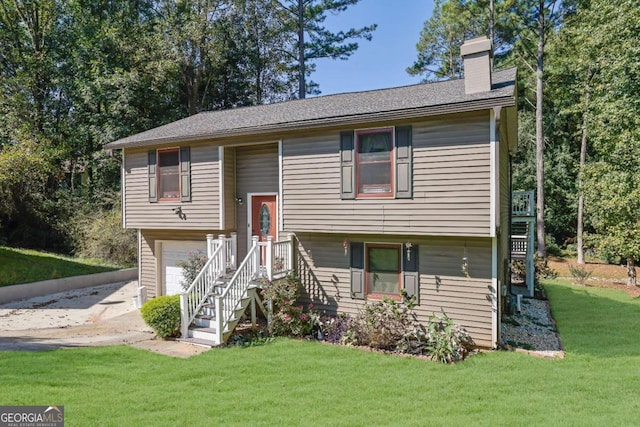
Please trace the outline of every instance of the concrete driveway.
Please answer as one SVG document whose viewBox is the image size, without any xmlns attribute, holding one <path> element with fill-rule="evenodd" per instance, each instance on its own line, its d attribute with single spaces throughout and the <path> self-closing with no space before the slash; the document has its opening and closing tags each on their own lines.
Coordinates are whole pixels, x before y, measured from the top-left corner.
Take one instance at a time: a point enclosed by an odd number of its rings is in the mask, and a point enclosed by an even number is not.
<svg viewBox="0 0 640 427">
<path fill-rule="evenodd" d="M 23 350 L 30 351 L 91 346 L 116 345 L 124 344 L 176 357 L 186 357 L 203 352 L 207 349 L 182 342 L 155 339 L 153 332 L 144 323 L 139 312 L 133 305 L 133 298 L 136 294 L 137 281 L 130 281 L 74 290 L 0 305 L 0 350 Z"/>
</svg>

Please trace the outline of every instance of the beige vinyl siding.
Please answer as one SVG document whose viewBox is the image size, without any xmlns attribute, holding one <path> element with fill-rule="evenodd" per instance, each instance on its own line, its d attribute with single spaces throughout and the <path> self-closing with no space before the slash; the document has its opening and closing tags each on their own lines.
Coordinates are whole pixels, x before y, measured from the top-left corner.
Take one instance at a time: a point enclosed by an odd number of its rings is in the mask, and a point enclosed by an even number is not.
<svg viewBox="0 0 640 427">
<path fill-rule="evenodd" d="M 350 293 L 350 260 L 344 249 L 344 242 L 393 243 L 403 243 L 409 241 L 419 246 L 420 294 L 420 304 L 415 310 L 424 325 L 433 313 L 440 314 L 442 309 L 458 324 L 466 328 L 478 346 L 492 348 L 491 271 L 491 238 L 479 238 L 440 237 L 434 238 L 399 236 L 379 236 L 315 234 L 297 233 L 299 258 L 298 267 L 304 286 L 303 303 L 313 302 L 317 309 L 333 313 L 342 312 L 354 315 L 364 306 L 365 301 L 352 299 Z M 469 278 L 462 273 L 462 259 L 465 255 L 468 260 Z"/>
<path fill-rule="evenodd" d="M 248 197 L 248 193 L 277 193 L 279 189 L 279 182 L 278 143 L 236 147 L 236 187 L 237 195 L 243 198 L 244 204 L 237 207 L 238 256 L 241 261 L 247 253 L 248 227 L 247 211 L 250 201 Z"/>
<path fill-rule="evenodd" d="M 141 273 L 139 280 L 140 286 L 146 287 L 148 298 L 157 297 L 161 288 L 158 277 L 159 259 L 160 254 L 156 254 L 156 241 L 161 240 L 190 241 L 206 241 L 206 235 L 211 234 L 218 235 L 217 230 L 141 230 L 141 257 L 140 261 Z"/>
<path fill-rule="evenodd" d="M 225 229 L 236 229 L 236 194 L 235 171 L 236 166 L 235 153 L 235 148 L 231 147 L 224 147 L 224 200 L 225 222 Z"/>
<path fill-rule="evenodd" d="M 160 201 L 156 203 L 149 202 L 148 164 L 148 149 L 124 149 L 125 222 L 125 228 L 149 228 L 166 229 L 179 228 L 188 229 L 219 228 L 219 175 L 218 148 L 210 145 L 191 146 L 190 154 L 191 158 L 191 182 L 192 202 L 170 201 Z M 182 220 L 171 210 L 179 205 L 186 216 L 186 220 Z"/>
<path fill-rule="evenodd" d="M 293 139 L 285 139 L 283 143 L 283 190 L 284 230 L 298 232 L 345 232 L 397 234 L 489 236 L 490 227 L 490 170 L 489 113 L 487 111 L 471 114 L 439 117 L 413 124 L 413 199 L 374 199 L 340 200 L 340 177 L 339 132 L 324 133 Z"/>
</svg>

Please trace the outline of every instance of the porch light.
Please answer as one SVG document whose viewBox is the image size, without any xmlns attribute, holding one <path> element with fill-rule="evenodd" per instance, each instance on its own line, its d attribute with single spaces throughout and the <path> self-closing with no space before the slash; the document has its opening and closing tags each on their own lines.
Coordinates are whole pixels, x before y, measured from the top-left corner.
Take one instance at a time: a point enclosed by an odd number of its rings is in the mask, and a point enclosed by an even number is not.
<svg viewBox="0 0 640 427">
<path fill-rule="evenodd" d="M 407 261 L 410 261 L 410 257 L 411 251 L 412 246 L 413 246 L 411 242 L 406 242 L 405 245 L 407 256 Z"/>
<path fill-rule="evenodd" d="M 235 199 L 236 203 L 239 205 L 243 205 L 244 203 L 244 199 L 242 197 L 238 196 Z"/>
<path fill-rule="evenodd" d="M 346 257 L 348 253 L 348 248 L 349 242 L 346 238 L 343 242 L 344 253 L 345 257 Z"/>
</svg>

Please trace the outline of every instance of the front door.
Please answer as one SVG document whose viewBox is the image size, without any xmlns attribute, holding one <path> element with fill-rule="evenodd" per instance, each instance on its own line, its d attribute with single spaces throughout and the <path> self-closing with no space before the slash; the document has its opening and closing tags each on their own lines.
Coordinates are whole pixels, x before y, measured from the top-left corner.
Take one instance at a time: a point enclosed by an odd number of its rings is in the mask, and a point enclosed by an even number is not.
<svg viewBox="0 0 640 427">
<path fill-rule="evenodd" d="M 259 236 L 259 241 L 266 241 L 268 236 L 271 236 L 274 241 L 276 240 L 277 224 L 277 210 L 276 195 L 253 195 L 251 198 L 251 236 Z"/>
</svg>

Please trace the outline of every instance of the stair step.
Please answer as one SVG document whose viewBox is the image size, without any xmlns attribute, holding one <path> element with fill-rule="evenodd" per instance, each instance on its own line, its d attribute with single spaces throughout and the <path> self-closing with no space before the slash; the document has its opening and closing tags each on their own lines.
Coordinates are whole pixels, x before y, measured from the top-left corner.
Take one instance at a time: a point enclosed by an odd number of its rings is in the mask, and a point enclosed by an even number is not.
<svg viewBox="0 0 640 427">
<path fill-rule="evenodd" d="M 194 345 L 202 347 L 210 348 L 216 346 L 216 344 L 212 341 L 202 339 L 194 338 L 178 338 L 177 341 L 184 342 Z"/>
<path fill-rule="evenodd" d="M 212 342 L 215 345 L 217 345 L 216 338 L 216 329 L 207 327 L 194 327 L 189 327 L 189 338 L 193 338 Z"/>
</svg>

